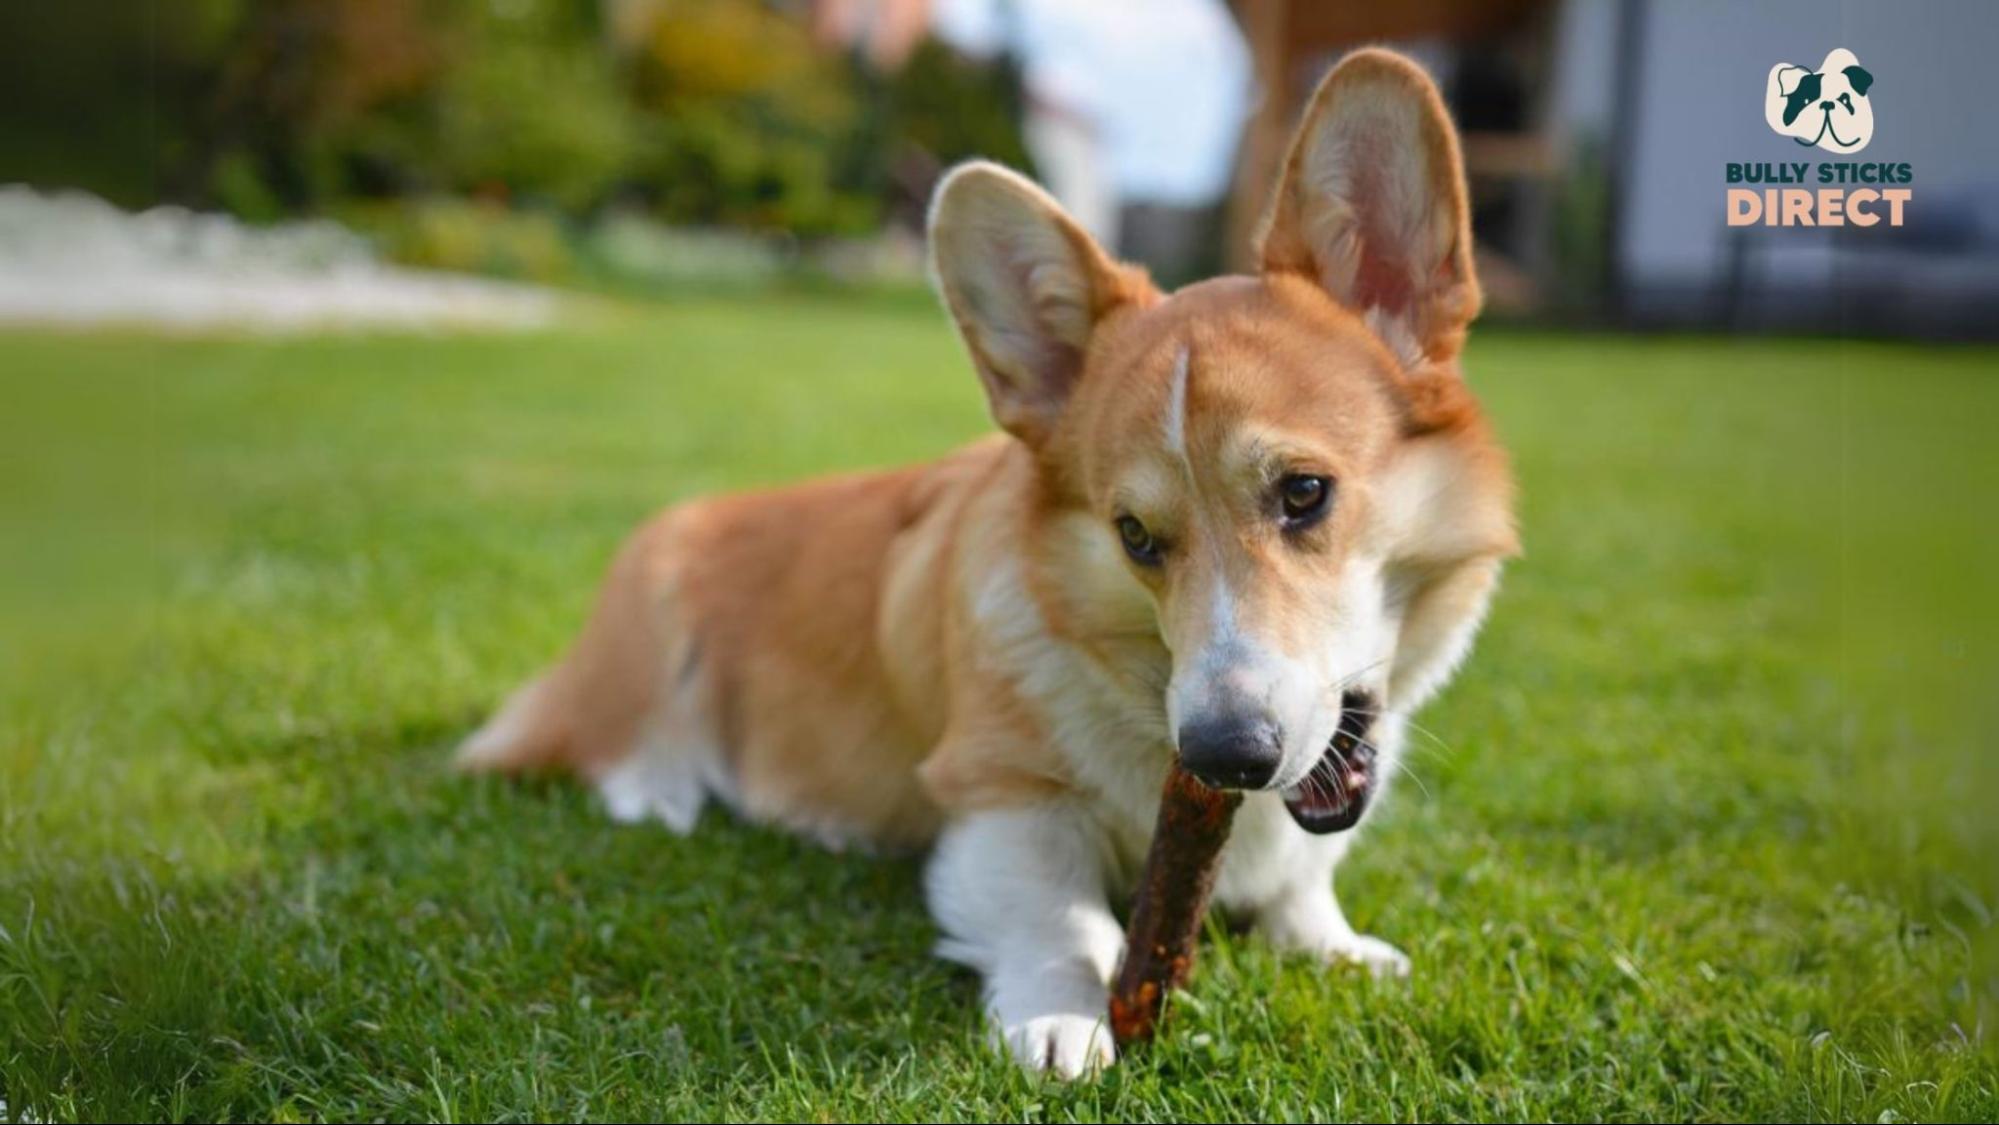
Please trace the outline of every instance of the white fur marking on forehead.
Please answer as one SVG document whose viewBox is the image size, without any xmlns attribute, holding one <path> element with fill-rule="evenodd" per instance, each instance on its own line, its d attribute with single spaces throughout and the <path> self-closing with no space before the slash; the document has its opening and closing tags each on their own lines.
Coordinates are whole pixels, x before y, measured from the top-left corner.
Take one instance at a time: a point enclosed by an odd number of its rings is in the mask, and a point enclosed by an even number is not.
<svg viewBox="0 0 1999 1125">
<path fill-rule="evenodd" d="M 1172 372 L 1164 428 L 1166 447 L 1183 462 L 1188 460 L 1185 440 L 1186 402 L 1190 363 L 1190 349 L 1184 342 L 1177 351 Z"/>
</svg>

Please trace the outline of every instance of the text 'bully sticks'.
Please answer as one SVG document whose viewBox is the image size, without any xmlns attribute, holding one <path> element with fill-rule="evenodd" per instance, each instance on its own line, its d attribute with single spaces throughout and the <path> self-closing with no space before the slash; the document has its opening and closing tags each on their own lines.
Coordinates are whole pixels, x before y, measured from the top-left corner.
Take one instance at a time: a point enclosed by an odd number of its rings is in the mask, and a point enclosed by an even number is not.
<svg viewBox="0 0 1999 1125">
<path fill-rule="evenodd" d="M 1109 1004 L 1110 1028 L 1121 1051 L 1153 1039 L 1167 994 L 1185 983 L 1191 971 L 1196 942 L 1220 865 L 1220 855 L 1242 794 L 1210 788 L 1175 764 L 1170 770 L 1162 794 L 1160 810 L 1129 921 L 1125 956 Z"/>
</svg>

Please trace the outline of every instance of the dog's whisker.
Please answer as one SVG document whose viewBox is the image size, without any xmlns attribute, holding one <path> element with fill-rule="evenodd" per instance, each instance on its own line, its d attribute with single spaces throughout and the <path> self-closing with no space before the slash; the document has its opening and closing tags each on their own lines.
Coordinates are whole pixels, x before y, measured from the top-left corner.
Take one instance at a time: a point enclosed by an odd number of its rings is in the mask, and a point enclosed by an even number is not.
<svg viewBox="0 0 1999 1125">
<path fill-rule="evenodd" d="M 1398 755 L 1389 754 L 1377 745 L 1365 739 L 1361 739 L 1359 744 L 1374 752 L 1376 762 L 1385 761 L 1410 779 L 1418 786 L 1427 798 L 1432 795 L 1423 779 Z"/>
<path fill-rule="evenodd" d="M 1387 662 L 1387 657 L 1381 657 L 1339 678 L 1325 691 L 1324 696 L 1342 695 L 1358 680 Z"/>
<path fill-rule="evenodd" d="M 1446 754 L 1454 754 L 1456 749 L 1439 735 L 1410 716 L 1404 715 L 1402 719 L 1405 726 L 1426 738 L 1432 743 L 1435 749 Z"/>
<path fill-rule="evenodd" d="M 1421 777 L 1417 774 L 1405 763 L 1398 761 L 1393 763 L 1397 769 L 1410 779 L 1421 791 L 1426 799 L 1431 799 L 1433 795 Z"/>
</svg>

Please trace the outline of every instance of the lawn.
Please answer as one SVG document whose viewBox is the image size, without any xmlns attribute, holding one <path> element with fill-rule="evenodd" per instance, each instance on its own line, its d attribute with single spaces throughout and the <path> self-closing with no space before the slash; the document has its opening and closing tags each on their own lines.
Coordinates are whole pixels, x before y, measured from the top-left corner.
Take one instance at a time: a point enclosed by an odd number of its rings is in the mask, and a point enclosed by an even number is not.
<svg viewBox="0 0 1999 1125">
<path fill-rule="evenodd" d="M 973 977 L 931 958 L 915 858 L 834 855 L 712 815 L 690 839 L 611 824 L 573 787 L 454 777 L 448 749 L 502 694 L 568 639 L 619 536 L 655 505 L 698 492 L 936 455 L 987 427 L 973 380 L 939 314 L 915 300 L 708 300 L 601 312 L 574 328 L 518 336 L 187 339 L 18 333 L 0 336 L 0 608 L 0 1095 L 17 1119 L 1474 1119 L 1992 1119 L 1999 1114 L 1994 975 L 1994 600 L 1999 452 L 1980 442 L 1999 405 L 1999 352 L 1897 344 L 1482 333 L 1470 368 L 1518 459 L 1526 542 L 1473 662 L 1422 723 L 1434 733 L 1341 878 L 1350 914 L 1415 958 L 1414 978 L 1388 986 L 1280 958 L 1250 937 L 1214 933 L 1170 1043 L 1088 1085 L 1034 1082 L 983 1046 Z"/>
</svg>

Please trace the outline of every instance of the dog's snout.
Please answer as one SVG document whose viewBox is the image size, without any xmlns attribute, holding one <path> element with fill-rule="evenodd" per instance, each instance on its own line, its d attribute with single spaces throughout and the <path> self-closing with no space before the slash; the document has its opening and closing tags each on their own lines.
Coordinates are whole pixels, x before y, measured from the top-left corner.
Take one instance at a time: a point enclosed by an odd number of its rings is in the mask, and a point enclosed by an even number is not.
<svg viewBox="0 0 1999 1125">
<path fill-rule="evenodd" d="M 1275 775 L 1282 760 L 1282 743 L 1278 727 L 1269 717 L 1255 713 L 1226 712 L 1185 721 L 1176 733 L 1181 766 L 1200 780 L 1218 788 L 1253 789 L 1266 785 Z"/>
</svg>

